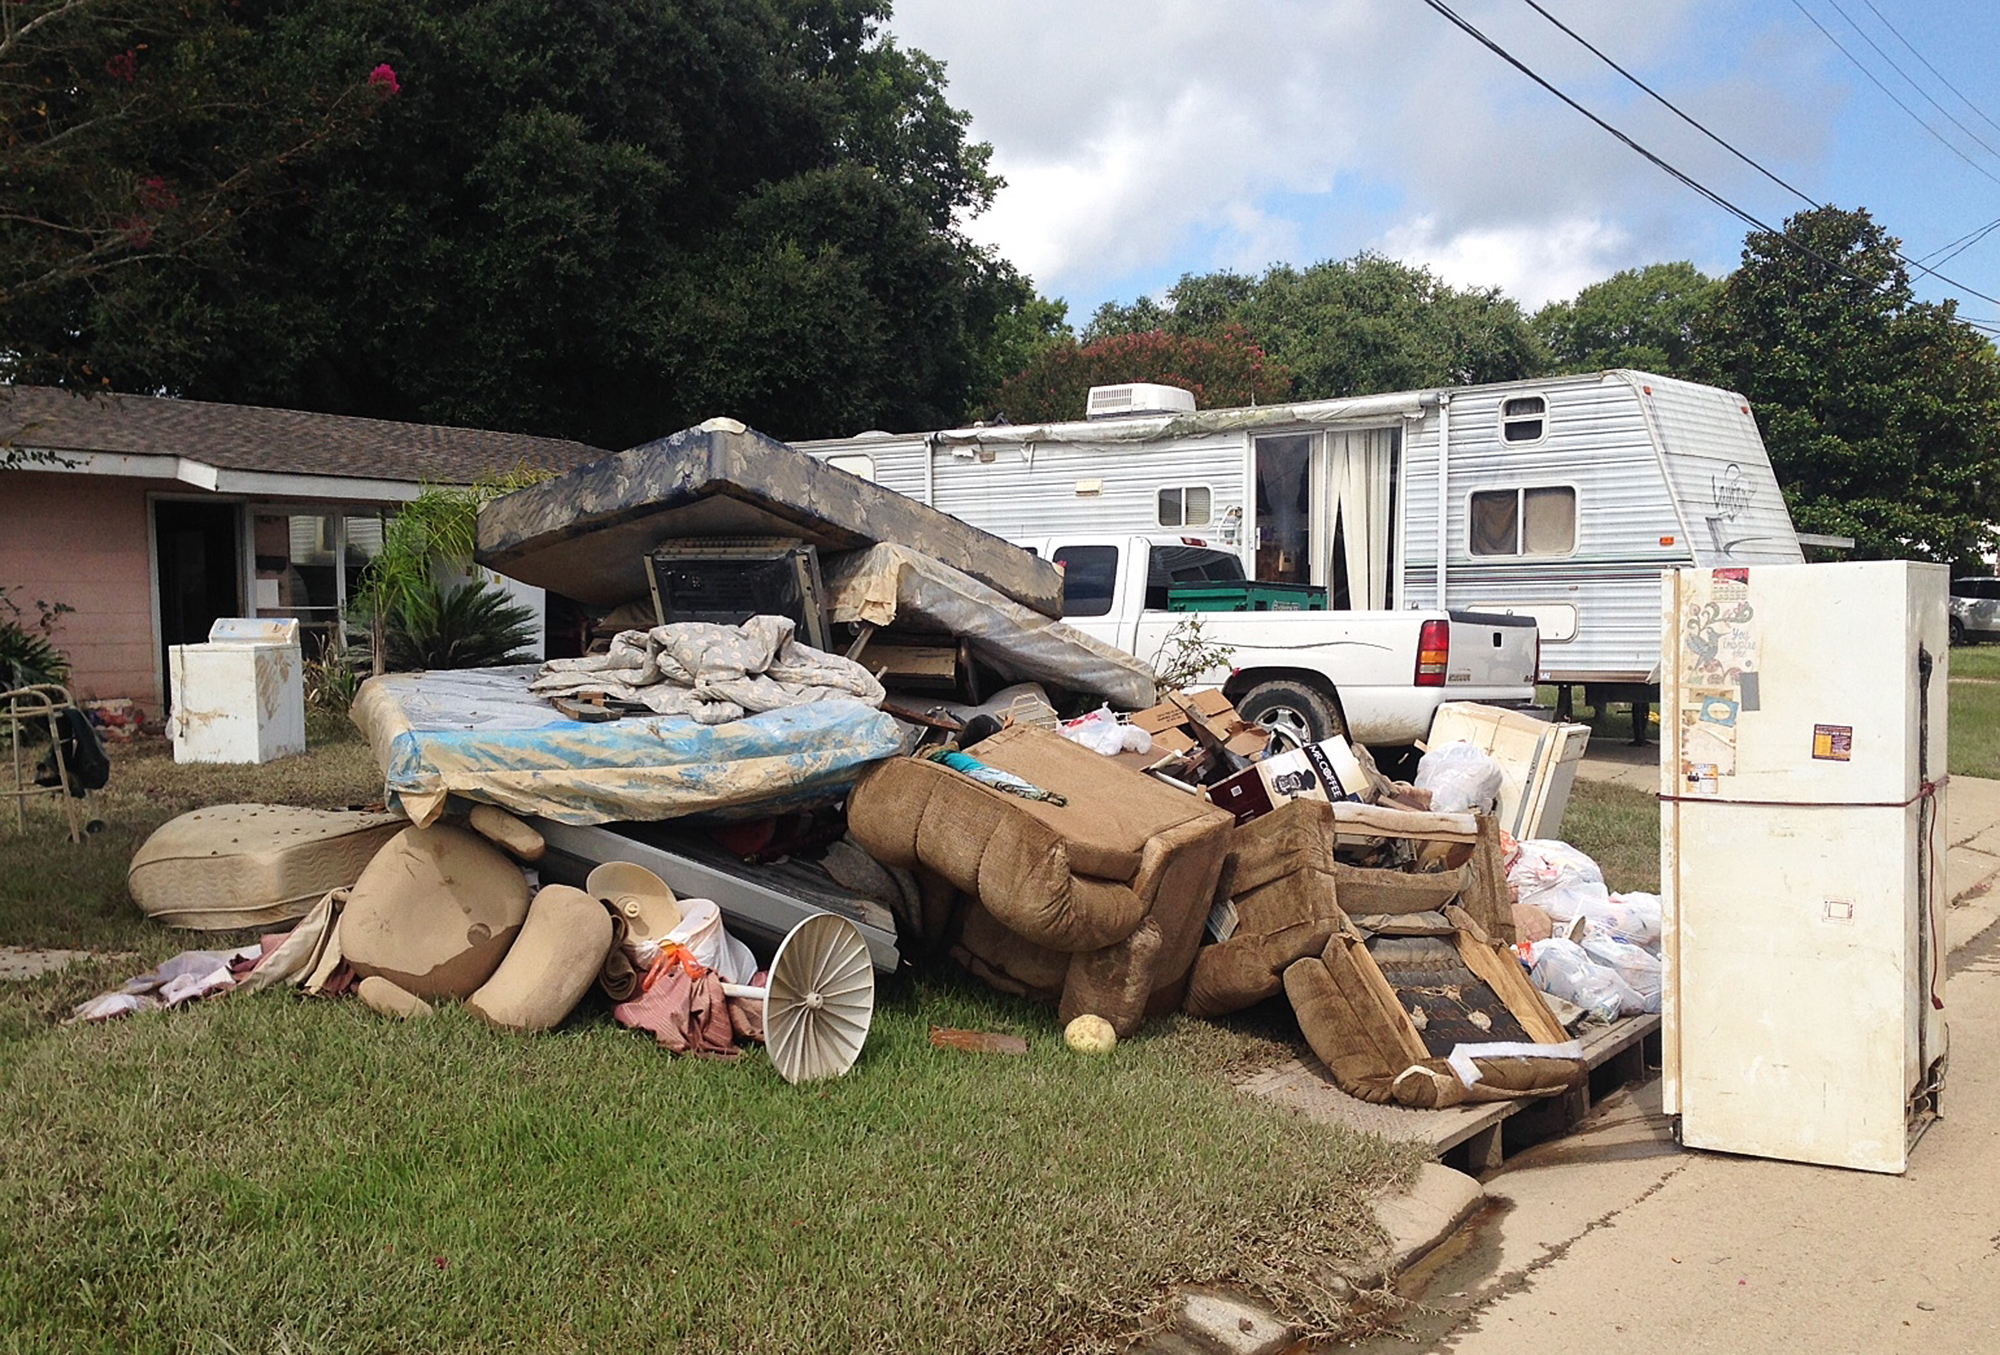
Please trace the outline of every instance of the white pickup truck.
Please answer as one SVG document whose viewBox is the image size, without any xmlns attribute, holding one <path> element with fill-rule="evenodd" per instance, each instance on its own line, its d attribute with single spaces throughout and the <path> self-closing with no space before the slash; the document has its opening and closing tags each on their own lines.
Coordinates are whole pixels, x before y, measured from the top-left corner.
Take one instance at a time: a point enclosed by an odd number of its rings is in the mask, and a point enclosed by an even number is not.
<svg viewBox="0 0 2000 1355">
<path fill-rule="evenodd" d="M 1070 535 L 1018 542 L 1065 569 L 1065 622 L 1160 667 L 1178 625 L 1199 615 L 1203 642 L 1230 647 L 1228 662 L 1203 671 L 1193 685 L 1220 688 L 1244 717 L 1288 728 L 1311 742 L 1342 732 L 1364 744 L 1405 745 L 1425 737 L 1438 704 L 1448 700 L 1519 706 L 1533 702 L 1539 635 L 1532 617 L 1434 610 L 1376 611 L 1310 610 L 1170 610 L 1172 589 L 1245 581 L 1240 557 L 1188 538 Z"/>
</svg>

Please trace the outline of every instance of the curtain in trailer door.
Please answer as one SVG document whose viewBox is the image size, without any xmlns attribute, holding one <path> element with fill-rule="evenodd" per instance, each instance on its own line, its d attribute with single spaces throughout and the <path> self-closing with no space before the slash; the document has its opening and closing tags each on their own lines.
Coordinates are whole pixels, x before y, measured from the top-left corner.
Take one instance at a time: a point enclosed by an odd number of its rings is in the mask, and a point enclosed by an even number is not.
<svg viewBox="0 0 2000 1355">
<path fill-rule="evenodd" d="M 1356 609 L 1379 609 L 1387 607 L 1393 533 L 1393 498 L 1392 489 L 1395 429 L 1376 429 L 1326 434 L 1327 479 L 1330 501 L 1328 579 L 1336 599 L 1340 596 L 1339 582 L 1344 579 L 1348 605 Z"/>
</svg>

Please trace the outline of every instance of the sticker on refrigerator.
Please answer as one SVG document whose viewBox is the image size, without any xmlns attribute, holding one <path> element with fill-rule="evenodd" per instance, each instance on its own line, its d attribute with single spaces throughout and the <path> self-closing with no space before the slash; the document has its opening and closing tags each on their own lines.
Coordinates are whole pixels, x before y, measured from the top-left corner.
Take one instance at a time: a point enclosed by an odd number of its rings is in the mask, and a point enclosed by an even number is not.
<svg viewBox="0 0 2000 1355">
<path fill-rule="evenodd" d="M 1710 776 L 1732 776 L 1736 773 L 1737 750 L 1737 715 L 1740 708 L 1735 688 L 1693 688 L 1685 691 L 1679 715 L 1681 731 L 1680 748 L 1684 764 L 1704 766 Z"/>
<path fill-rule="evenodd" d="M 1680 616 L 1682 682 L 1690 688 L 1736 687 L 1744 676 L 1759 669 L 1759 633 L 1746 582 L 1726 577 L 1731 571 L 1716 571 L 1689 579 Z"/>
<path fill-rule="evenodd" d="M 1815 724 L 1813 728 L 1811 757 L 1816 760 L 1850 761 L 1852 753 L 1853 727 L 1823 724 Z"/>
<path fill-rule="evenodd" d="M 1684 759 L 1682 764 L 1684 784 L 1688 793 L 1700 795 L 1716 795 L 1719 791 L 1718 769 L 1715 764 L 1698 762 Z"/>
</svg>

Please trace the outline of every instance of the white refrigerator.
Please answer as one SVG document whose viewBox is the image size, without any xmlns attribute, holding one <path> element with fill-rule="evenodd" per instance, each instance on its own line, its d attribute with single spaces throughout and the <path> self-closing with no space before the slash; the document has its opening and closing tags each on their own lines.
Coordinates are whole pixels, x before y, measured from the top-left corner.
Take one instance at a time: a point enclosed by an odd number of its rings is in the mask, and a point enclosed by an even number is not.
<svg viewBox="0 0 2000 1355">
<path fill-rule="evenodd" d="M 1947 568 L 1901 561 L 1676 570 L 1663 575 L 1662 806 L 1664 1100 L 1688 1147 L 1894 1173 L 1904 1171 L 1910 1147 L 1938 1112 L 1948 1044 L 1944 1017 L 1945 814 L 1948 651 Z"/>
</svg>

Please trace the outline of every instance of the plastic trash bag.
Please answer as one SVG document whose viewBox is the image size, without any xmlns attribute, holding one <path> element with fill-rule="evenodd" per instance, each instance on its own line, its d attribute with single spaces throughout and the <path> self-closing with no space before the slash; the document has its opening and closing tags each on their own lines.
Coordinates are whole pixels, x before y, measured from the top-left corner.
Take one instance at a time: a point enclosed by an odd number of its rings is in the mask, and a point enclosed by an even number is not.
<svg viewBox="0 0 2000 1355">
<path fill-rule="evenodd" d="M 666 935 L 665 942 L 682 944 L 693 953 L 697 962 L 720 976 L 725 983 L 748 984 L 757 969 L 757 962 L 748 947 L 728 933 L 724 927 L 718 905 L 712 901 L 698 898 L 678 900 L 682 920 Z"/>
<path fill-rule="evenodd" d="M 1625 894 L 1609 894 L 1603 903 L 1592 902 L 1584 908 L 1582 915 L 1592 930 L 1634 942 L 1656 953 L 1661 938 L 1662 916 L 1660 897 L 1655 894 L 1634 892 Z"/>
<path fill-rule="evenodd" d="M 1591 959 L 1615 971 L 1640 999 L 1637 1010 L 1624 1010 L 1625 1015 L 1660 1012 L 1662 984 L 1662 959 L 1637 943 L 1587 927 L 1580 946 Z"/>
<path fill-rule="evenodd" d="M 1064 723 L 1059 731 L 1063 737 L 1107 756 L 1113 756 L 1123 752 L 1150 753 L 1153 740 L 1148 732 L 1136 726 L 1120 722 L 1106 704 L 1086 715 Z"/>
<path fill-rule="evenodd" d="M 1516 895 L 1515 901 L 1544 909 L 1559 924 L 1609 907 L 1609 892 L 1604 884 L 1601 870 L 1591 858 L 1563 841 L 1532 839 L 1520 842 L 1520 851 L 1507 871 L 1507 880 Z"/>
<path fill-rule="evenodd" d="M 1646 1000 L 1612 968 L 1598 963 L 1578 943 L 1555 937 L 1526 946 L 1531 981 L 1536 987 L 1570 1001 L 1608 1022 L 1628 1014 L 1640 1014 Z"/>
<path fill-rule="evenodd" d="M 1430 792 L 1430 809 L 1442 813 L 1471 811 L 1494 812 L 1503 782 L 1503 773 L 1499 764 L 1486 752 L 1465 741 L 1451 741 L 1436 745 L 1422 756 L 1414 782 L 1415 787 Z"/>
</svg>

